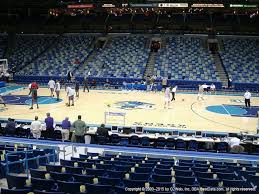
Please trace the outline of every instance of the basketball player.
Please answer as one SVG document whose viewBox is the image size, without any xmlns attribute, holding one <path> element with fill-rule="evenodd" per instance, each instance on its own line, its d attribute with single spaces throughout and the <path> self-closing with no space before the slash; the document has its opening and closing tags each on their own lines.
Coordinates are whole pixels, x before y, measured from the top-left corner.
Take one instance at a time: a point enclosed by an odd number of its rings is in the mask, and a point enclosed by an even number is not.
<svg viewBox="0 0 259 194">
<path fill-rule="evenodd" d="M 164 101 L 165 101 L 164 105 L 164 109 L 167 108 L 168 109 L 169 108 L 170 98 L 170 88 L 168 87 L 166 87 L 164 97 Z"/>
<path fill-rule="evenodd" d="M 38 104 L 38 100 L 37 91 L 39 87 L 37 83 L 36 82 L 32 82 L 31 84 L 30 93 L 32 98 L 32 102 L 30 110 L 31 109 L 33 109 L 33 104 L 36 103 L 37 104 L 37 108 L 39 108 Z"/>
<path fill-rule="evenodd" d="M 172 97 L 171 101 L 173 101 L 174 100 L 175 102 L 175 95 L 177 88 L 177 86 L 176 86 L 172 88 Z"/>
<path fill-rule="evenodd" d="M 88 81 L 88 78 L 89 77 L 85 76 L 83 81 L 84 89 L 83 87 L 83 92 L 85 92 L 86 88 L 89 93 Z"/>
<path fill-rule="evenodd" d="M 197 100 L 201 100 L 200 99 L 204 100 L 203 95 L 204 89 L 203 85 L 199 85 L 198 88 L 198 93 Z"/>
<path fill-rule="evenodd" d="M 216 94 L 215 93 L 216 91 L 216 87 L 213 82 L 210 87 L 211 94 L 212 93 Z"/>
<path fill-rule="evenodd" d="M 59 98 L 60 94 L 61 86 L 58 80 L 57 80 L 55 84 L 55 90 L 57 98 L 57 102 L 58 101 L 61 99 Z"/>
<path fill-rule="evenodd" d="M 245 106 L 250 108 L 250 104 L 251 94 L 247 89 L 244 95 L 245 101 Z"/>
<path fill-rule="evenodd" d="M 55 81 L 51 79 L 50 81 L 49 79 L 48 85 L 51 93 L 50 96 L 53 97 L 54 97 Z"/>
<path fill-rule="evenodd" d="M 70 103 L 72 100 L 72 105 L 71 106 L 74 106 L 74 100 L 75 90 L 73 89 L 69 86 L 67 88 L 68 104 L 67 106 L 70 106 Z"/>
<path fill-rule="evenodd" d="M 3 104 L 6 108 L 6 105 L 1 95 L 0 96 L 0 104 Z"/>
<path fill-rule="evenodd" d="M 75 87 L 76 97 L 79 98 L 79 90 L 80 86 L 79 81 L 76 81 L 75 83 Z"/>
</svg>

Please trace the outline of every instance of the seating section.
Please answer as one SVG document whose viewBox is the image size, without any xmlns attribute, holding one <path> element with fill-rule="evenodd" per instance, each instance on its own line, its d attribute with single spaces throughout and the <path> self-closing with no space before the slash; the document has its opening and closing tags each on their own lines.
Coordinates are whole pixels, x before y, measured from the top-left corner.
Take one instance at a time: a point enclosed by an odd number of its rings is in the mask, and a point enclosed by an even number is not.
<svg viewBox="0 0 259 194">
<path fill-rule="evenodd" d="M 26 168 L 29 168 L 36 169 L 41 165 L 45 165 L 50 162 L 55 160 L 56 156 L 56 155 L 53 149 L 35 149 L 34 150 L 32 146 L 26 146 L 6 145 L 0 145 L 0 154 L 1 158 L 0 163 L 0 178 L 1 178 L 5 177 L 7 173 L 25 173 Z"/>
<path fill-rule="evenodd" d="M 67 71 L 70 70 L 73 72 L 85 61 L 91 51 L 90 46 L 94 38 L 93 36 L 83 35 L 65 35 L 60 37 L 56 43 L 46 52 L 34 61 L 28 66 L 27 66 L 18 73 L 20 75 L 30 75 L 35 74 L 44 76 L 45 75 L 66 75 Z"/>
<path fill-rule="evenodd" d="M 107 46 L 99 51 L 98 52 L 91 62 L 87 65 L 85 70 L 86 72 L 90 70 L 93 76 L 102 77 L 117 77 L 138 78 L 142 78 L 144 73 L 149 53 L 149 49 L 145 49 L 145 43 L 148 39 L 143 36 L 119 36 L 110 39 Z"/>
<path fill-rule="evenodd" d="M 212 56 L 203 45 L 202 39 L 198 37 L 190 37 L 172 36 L 167 38 L 165 42 L 166 46 L 159 51 L 156 59 L 154 71 L 158 76 L 166 77 L 170 75 L 172 79 L 179 80 L 179 79 L 194 80 L 219 81 L 219 77 L 216 71 Z"/>
<path fill-rule="evenodd" d="M 7 45 L 7 36 L 3 35 L 0 35 L 0 59 L 2 59 L 6 49 Z"/>
<path fill-rule="evenodd" d="M 8 58 L 9 67 L 15 66 L 18 67 L 22 67 L 31 61 L 36 57 L 42 52 L 50 46 L 55 39 L 56 35 L 53 36 L 49 35 L 16 35 L 15 39 L 16 44 L 11 54 Z"/>
<path fill-rule="evenodd" d="M 37 193 L 39 192 L 86 193 L 118 194 L 131 193 L 138 194 L 142 191 L 136 190 L 129 192 L 129 188 L 138 188 L 147 189 L 145 193 L 157 193 L 149 190 L 153 188 L 163 188 L 158 193 L 172 193 L 177 189 L 183 190 L 176 194 L 185 194 L 187 189 L 192 189 L 192 193 L 198 194 L 199 187 L 214 189 L 221 189 L 222 193 L 226 194 L 226 189 L 237 188 L 243 188 L 250 189 L 249 193 L 256 193 L 256 187 L 258 183 L 258 176 L 255 174 L 259 172 L 259 168 L 250 164 L 245 164 L 234 162 L 227 162 L 223 161 L 219 162 L 204 160 L 200 160 L 194 159 L 190 160 L 162 158 L 153 158 L 145 156 L 132 156 L 117 154 L 108 154 L 100 155 L 96 153 L 79 154 L 79 157 L 71 157 L 71 160 L 60 160 L 60 165 L 53 165 L 47 164 L 45 169 L 30 169 L 30 181 L 26 181 L 27 177 L 11 175 L 7 174 L 8 189 L 28 189 Z M 205 194 L 211 192 L 203 192 Z"/>
<path fill-rule="evenodd" d="M 224 51 L 221 51 L 220 54 L 224 65 L 227 71 L 233 82 L 250 83 L 259 83 L 259 47 L 259 39 L 251 38 L 225 38 L 224 40 L 223 38 L 224 47 Z"/>
</svg>

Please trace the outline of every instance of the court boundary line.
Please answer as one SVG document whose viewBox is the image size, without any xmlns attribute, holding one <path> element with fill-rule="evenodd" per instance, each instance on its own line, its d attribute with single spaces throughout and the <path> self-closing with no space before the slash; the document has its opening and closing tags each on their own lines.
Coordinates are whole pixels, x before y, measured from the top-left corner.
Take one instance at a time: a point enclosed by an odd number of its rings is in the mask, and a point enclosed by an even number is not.
<svg viewBox="0 0 259 194">
<path fill-rule="evenodd" d="M 239 129 L 241 131 L 247 131 L 245 129 L 241 129 L 241 128 L 229 125 L 219 122 L 213 120 L 205 117 L 206 116 L 203 116 L 198 113 L 193 109 L 193 105 L 197 103 L 198 102 L 195 102 L 191 104 L 191 108 L 192 112 L 201 118 L 205 119 L 206 120 L 220 125 L 236 129 Z"/>
</svg>

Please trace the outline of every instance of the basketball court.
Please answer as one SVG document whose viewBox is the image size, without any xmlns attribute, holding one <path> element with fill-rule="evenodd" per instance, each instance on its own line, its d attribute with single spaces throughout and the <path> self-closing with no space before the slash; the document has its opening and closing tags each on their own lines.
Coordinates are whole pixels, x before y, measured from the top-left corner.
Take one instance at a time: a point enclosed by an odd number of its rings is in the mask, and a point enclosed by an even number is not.
<svg viewBox="0 0 259 194">
<path fill-rule="evenodd" d="M 44 120 L 47 112 L 50 112 L 56 122 L 61 122 L 66 116 L 72 121 L 77 120 L 77 115 L 82 115 L 82 119 L 91 124 L 99 124 L 104 123 L 104 112 L 125 113 L 125 126 L 139 125 L 152 128 L 162 128 L 184 130 L 195 130 L 219 132 L 245 132 L 256 133 L 256 127 L 258 119 L 256 116 L 257 111 L 259 111 L 259 97 L 252 98 L 251 102 L 252 108 L 245 108 L 242 94 L 222 95 L 218 94 L 214 95 L 209 94 L 205 96 L 205 100 L 197 101 L 197 93 L 193 92 L 178 92 L 176 95 L 176 101 L 171 102 L 169 109 L 164 109 L 164 93 L 160 92 L 127 91 L 113 90 L 90 90 L 89 93 L 80 91 L 79 99 L 76 99 L 75 106 L 67 107 L 66 105 L 67 99 L 64 87 L 61 92 L 61 99 L 63 100 L 58 101 L 54 98 L 49 97 L 50 93 L 49 89 L 45 88 L 40 88 L 38 92 L 39 98 L 39 109 L 29 110 L 31 100 L 28 94 L 28 89 L 21 86 L 8 86 L 0 89 L 0 92 L 7 104 L 6 108 L 1 105 L 0 110 L 0 118 L 6 118 L 11 117 L 17 119 L 33 120 L 35 115 L 39 116 L 39 120 Z"/>
</svg>

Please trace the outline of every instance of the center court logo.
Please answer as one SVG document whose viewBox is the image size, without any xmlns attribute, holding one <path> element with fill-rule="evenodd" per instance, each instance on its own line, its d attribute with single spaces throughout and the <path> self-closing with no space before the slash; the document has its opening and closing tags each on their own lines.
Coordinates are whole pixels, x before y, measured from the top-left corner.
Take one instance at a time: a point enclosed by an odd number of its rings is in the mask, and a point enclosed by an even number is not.
<svg viewBox="0 0 259 194">
<path fill-rule="evenodd" d="M 138 101 L 120 101 L 118 102 L 114 104 L 113 103 L 113 107 L 114 107 L 126 110 L 141 109 L 155 109 L 155 104 L 142 102 Z"/>
</svg>

